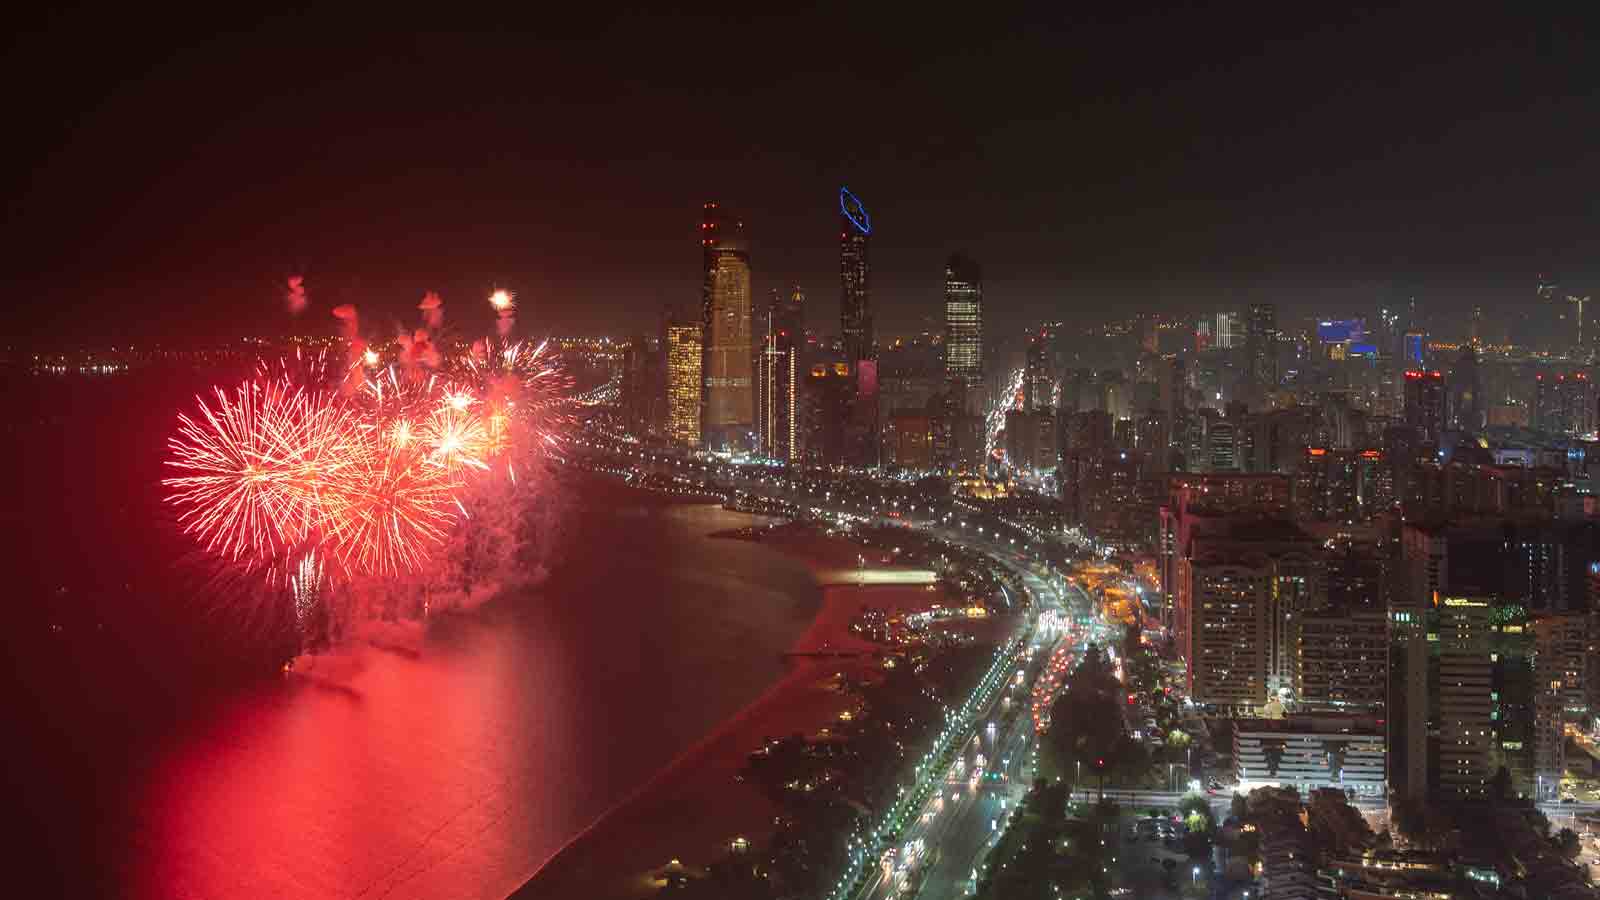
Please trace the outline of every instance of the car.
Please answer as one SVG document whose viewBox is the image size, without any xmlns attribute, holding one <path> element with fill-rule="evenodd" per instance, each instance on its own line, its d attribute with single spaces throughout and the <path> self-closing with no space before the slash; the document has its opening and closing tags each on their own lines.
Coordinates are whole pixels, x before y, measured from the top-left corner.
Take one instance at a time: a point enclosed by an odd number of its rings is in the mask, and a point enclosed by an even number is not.
<svg viewBox="0 0 1600 900">
<path fill-rule="evenodd" d="M 1568 795 L 1561 797 L 1559 802 L 1562 804 L 1572 804 L 1577 802 L 1576 797 L 1572 795 Z"/>
</svg>

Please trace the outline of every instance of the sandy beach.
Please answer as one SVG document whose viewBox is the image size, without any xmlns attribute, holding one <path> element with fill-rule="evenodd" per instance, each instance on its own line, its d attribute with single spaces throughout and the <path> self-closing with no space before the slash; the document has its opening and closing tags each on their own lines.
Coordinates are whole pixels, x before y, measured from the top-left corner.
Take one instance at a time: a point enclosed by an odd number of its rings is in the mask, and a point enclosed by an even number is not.
<svg viewBox="0 0 1600 900">
<path fill-rule="evenodd" d="M 788 673 L 758 698 L 669 765 L 629 799 L 608 812 L 565 847 L 512 896 L 519 898 L 639 898 L 651 896 L 660 885 L 653 875 L 674 859 L 692 870 L 724 854 L 733 838 L 744 837 L 756 846 L 770 836 L 777 811 L 754 787 L 734 781 L 748 754 L 769 737 L 813 732 L 834 722 L 852 699 L 836 690 L 837 675 L 877 664 L 869 659 L 794 657 Z M 928 589 L 932 576 L 884 564 L 881 557 L 861 562 L 861 548 L 844 540 L 814 535 L 785 535 L 762 543 L 805 560 L 823 588 L 823 603 L 813 623 L 794 643 L 791 653 L 870 651 L 876 646 L 849 633 L 848 624 L 863 604 L 886 608 L 921 608 L 942 598 Z"/>
</svg>

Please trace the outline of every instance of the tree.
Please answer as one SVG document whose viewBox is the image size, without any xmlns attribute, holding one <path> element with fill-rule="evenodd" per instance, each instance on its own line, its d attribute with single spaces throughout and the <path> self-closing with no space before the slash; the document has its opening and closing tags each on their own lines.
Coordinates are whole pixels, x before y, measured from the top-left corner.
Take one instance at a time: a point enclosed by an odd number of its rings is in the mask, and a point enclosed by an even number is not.
<svg viewBox="0 0 1600 900">
<path fill-rule="evenodd" d="M 1166 739 L 1166 745 L 1170 748 L 1180 751 L 1184 750 L 1189 747 L 1192 742 L 1192 738 L 1185 732 L 1180 729 L 1173 729 Z"/>
<path fill-rule="evenodd" d="M 1133 622 L 1126 627 L 1122 651 L 1125 660 L 1131 665 L 1134 660 L 1141 656 L 1143 648 L 1141 643 L 1142 627 L 1140 617 L 1136 614 Z"/>
<path fill-rule="evenodd" d="M 1562 827 L 1555 837 L 1556 845 L 1563 856 L 1570 860 L 1576 860 L 1581 852 L 1581 842 L 1578 835 L 1570 828 Z"/>
<path fill-rule="evenodd" d="M 1492 796 L 1499 802 L 1504 802 L 1510 795 L 1511 778 L 1507 768 L 1502 765 L 1496 771 L 1491 782 Z"/>
<path fill-rule="evenodd" d="M 1080 767 L 1101 780 L 1119 767 L 1119 755 L 1132 753 L 1122 731 L 1122 718 L 1118 700 L 1121 690 L 1103 651 L 1091 644 L 1068 682 L 1068 687 L 1051 707 L 1051 727 L 1046 736 L 1047 745 L 1055 755 L 1062 772 L 1078 773 Z"/>
<path fill-rule="evenodd" d="M 1550 833 L 1551 825 L 1550 820 L 1540 809 L 1534 808 L 1528 811 L 1527 816 L 1528 820 L 1538 835 L 1544 836 Z"/>
<path fill-rule="evenodd" d="M 1197 793 L 1188 793 L 1178 800 L 1177 808 L 1179 813 L 1186 816 L 1192 813 L 1198 812 L 1210 819 L 1212 815 L 1209 802 L 1205 796 Z"/>
</svg>

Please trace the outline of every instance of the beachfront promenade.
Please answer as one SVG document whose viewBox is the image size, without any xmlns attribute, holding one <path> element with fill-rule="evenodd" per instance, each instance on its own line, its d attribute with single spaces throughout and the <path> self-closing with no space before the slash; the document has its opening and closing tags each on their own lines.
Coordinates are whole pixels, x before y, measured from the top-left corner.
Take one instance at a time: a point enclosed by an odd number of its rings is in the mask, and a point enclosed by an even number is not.
<svg viewBox="0 0 1600 900">
<path fill-rule="evenodd" d="M 860 845 L 834 883 L 833 898 L 882 895 L 914 870 L 926 896 L 958 896 L 989 842 L 1031 781 L 1032 721 L 1002 707 L 1007 697 L 1025 698 L 1032 687 L 1014 683 L 1019 661 L 1028 652 L 1051 652 L 1063 636 L 1035 634 L 1038 613 L 1062 607 L 1061 580 L 1021 534 L 1000 536 L 949 518 L 953 505 L 874 509 L 869 499 L 874 483 L 865 478 L 836 493 L 773 476 L 770 469 L 706 466 L 675 457 L 649 458 L 641 452 L 634 459 L 640 471 L 677 472 L 694 466 L 699 484 L 731 494 L 737 491 L 815 513 L 845 517 L 860 523 L 915 527 L 957 545 L 979 551 L 1020 574 L 1033 601 L 1030 614 L 1016 617 L 1010 638 L 1003 640 L 992 666 L 963 704 L 953 705 L 947 725 L 917 767 L 914 783 L 856 839 Z M 827 599 L 815 625 L 793 649 L 799 669 L 601 820 L 548 863 L 514 897 L 557 897 L 580 885 L 588 896 L 648 897 L 659 882 L 652 869 L 682 854 L 687 862 L 709 840 L 725 839 L 732 822 L 771 820 L 757 808 L 762 801 L 732 783 L 747 753 L 768 734 L 790 734 L 802 721 L 827 722 L 837 715 L 842 694 L 818 689 L 824 665 L 829 672 L 874 648 L 854 645 L 845 633 L 849 610 L 860 606 L 856 592 L 927 590 L 934 580 L 931 571 L 879 567 L 864 559 L 828 560 L 822 552 L 803 550 Z M 918 839 L 942 850 L 926 870 L 882 868 L 884 852 Z M 979 767 L 985 774 L 964 789 L 949 783 L 949 769 L 958 758 L 965 773 Z M 691 820 L 683 820 L 686 809 L 699 810 Z"/>
</svg>

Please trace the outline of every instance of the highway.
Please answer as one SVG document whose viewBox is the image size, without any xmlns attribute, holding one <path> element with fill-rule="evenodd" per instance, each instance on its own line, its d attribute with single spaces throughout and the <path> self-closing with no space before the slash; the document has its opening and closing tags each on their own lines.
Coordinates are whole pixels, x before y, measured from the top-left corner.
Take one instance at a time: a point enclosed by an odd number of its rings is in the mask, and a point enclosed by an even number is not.
<svg viewBox="0 0 1600 900">
<path fill-rule="evenodd" d="M 941 801 L 953 796 L 965 802 L 931 804 L 922 811 L 928 833 L 924 838 L 928 847 L 937 846 L 940 852 L 924 874 L 915 896 L 922 898 L 953 898 L 967 896 L 972 890 L 974 873 L 1002 833 L 1006 820 L 1026 793 L 1033 777 L 1031 758 L 1035 738 L 1029 708 L 1033 682 L 1014 680 L 994 707 L 986 711 L 988 723 L 963 755 L 965 769 L 949 782 Z M 1037 605 L 1035 613 L 1064 612 L 1064 601 L 1057 588 L 1034 574 L 1018 569 Z M 1071 638 L 1065 629 L 1037 635 L 1031 653 L 1047 658 Z M 985 766 L 974 778 L 974 767 L 981 752 Z"/>
</svg>

